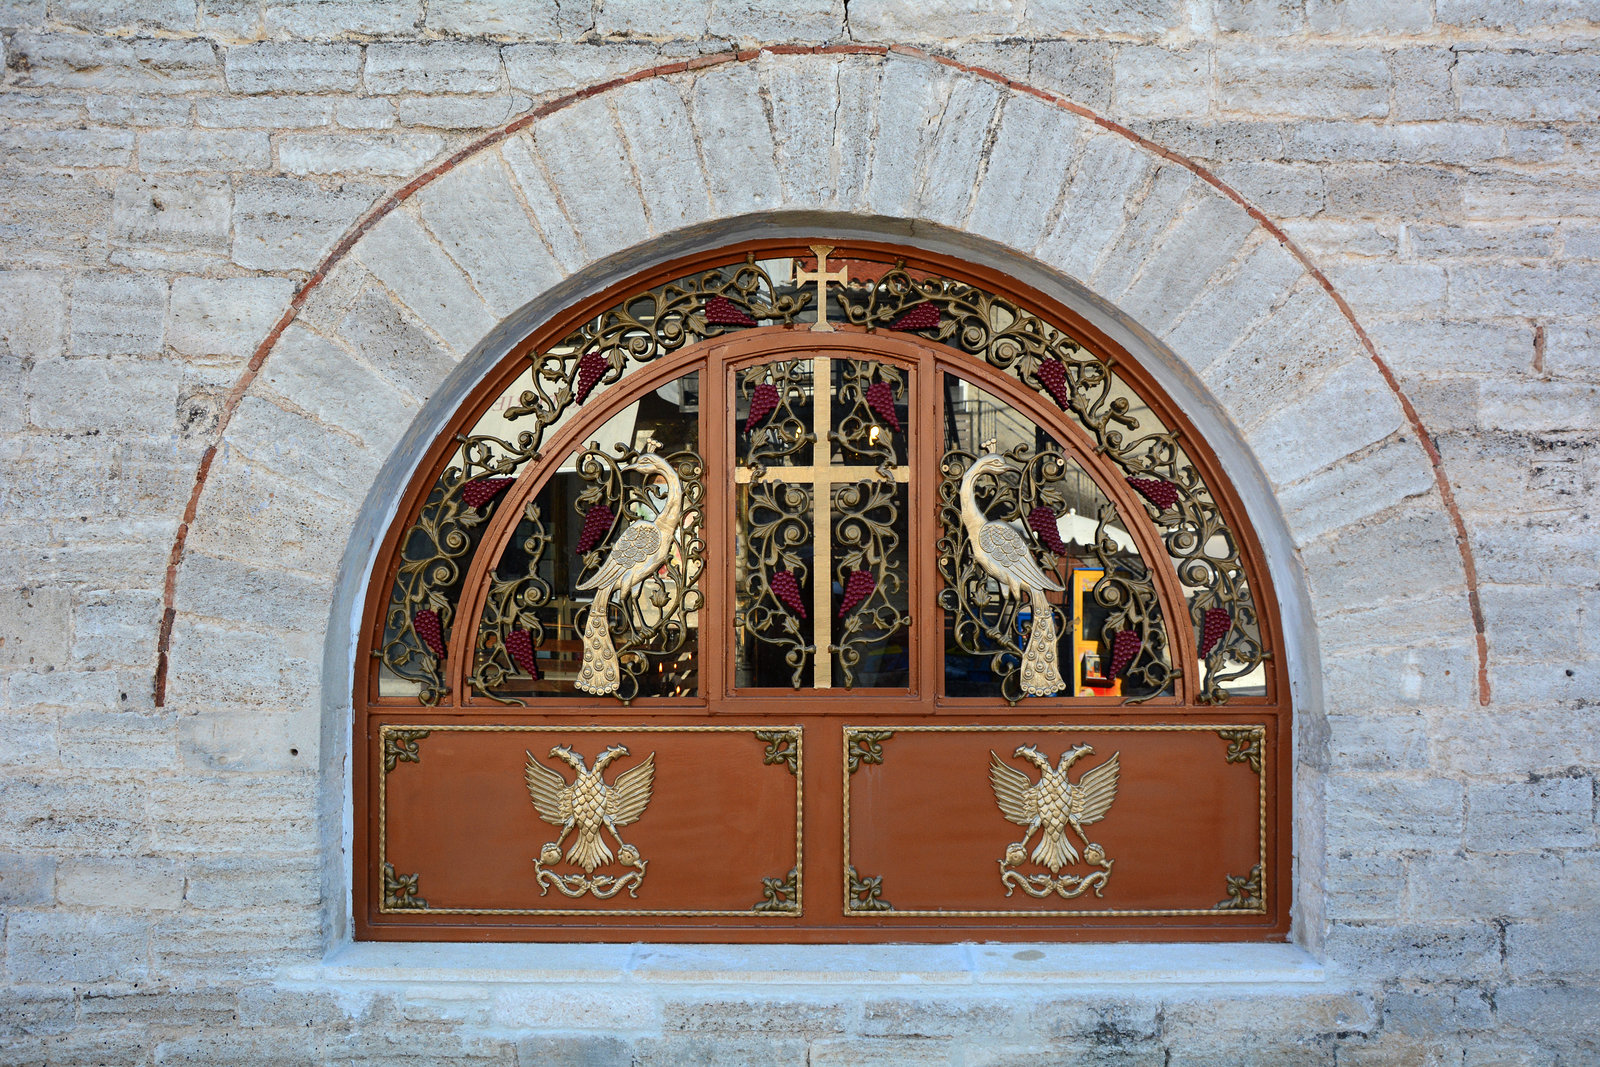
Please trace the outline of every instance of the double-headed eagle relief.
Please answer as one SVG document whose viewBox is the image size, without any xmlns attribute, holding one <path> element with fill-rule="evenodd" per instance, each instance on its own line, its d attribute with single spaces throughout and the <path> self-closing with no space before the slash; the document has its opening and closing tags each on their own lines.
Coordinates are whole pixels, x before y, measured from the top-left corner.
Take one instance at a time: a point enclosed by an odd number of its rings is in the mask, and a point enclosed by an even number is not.
<svg viewBox="0 0 1600 1067">
<path fill-rule="evenodd" d="M 616 693 L 621 684 L 618 654 L 612 637 L 609 613 L 612 594 L 620 594 L 625 610 L 629 596 L 638 596 L 635 590 L 660 568 L 672 551 L 683 506 L 683 483 L 673 465 L 655 453 L 645 452 L 619 468 L 624 471 L 641 471 L 658 476 L 663 482 L 662 504 L 654 519 L 638 518 L 625 528 L 596 572 L 576 587 L 581 590 L 594 590 L 594 598 L 582 633 L 583 659 L 576 685 L 581 690 L 598 695 Z"/>
<path fill-rule="evenodd" d="M 1059 666 L 1058 637 L 1053 610 L 1044 593 L 1063 591 L 1063 586 L 1048 575 L 1034 557 L 1027 540 L 1016 527 L 1008 523 L 988 520 L 976 500 L 976 481 L 985 474 L 1004 474 L 1009 467 L 1004 456 L 993 451 L 993 442 L 986 442 L 986 454 L 977 459 L 962 477 L 959 488 L 960 515 L 975 563 L 999 584 L 1012 620 L 1023 602 L 1028 602 L 1031 614 L 1030 633 L 1021 657 L 1020 686 L 1023 695 L 1050 696 L 1066 688 Z"/>
<path fill-rule="evenodd" d="M 1040 749 L 1030 745 L 1019 746 L 1013 754 L 1034 763 L 1041 772 L 1037 782 L 991 751 L 990 780 L 999 807 L 1005 818 L 1026 828 L 1022 839 L 1009 845 L 1000 866 L 1007 897 L 1018 887 L 1035 898 L 1053 894 L 1072 899 L 1091 889 L 1100 897 L 1113 863 L 1098 844 L 1091 842 L 1083 828 L 1103 819 L 1116 796 L 1120 751 L 1105 762 L 1083 773 L 1075 784 L 1069 780 L 1067 771 L 1074 763 L 1094 750 L 1084 743 L 1065 751 L 1054 769 Z M 1031 856 L 1032 862 L 1050 871 L 1026 876 L 1015 869 L 1028 860 L 1027 846 L 1036 831 L 1041 834 Z M 1062 868 L 1076 865 L 1081 861 L 1101 869 L 1079 876 L 1061 874 Z M 1081 855 L 1067 834 L 1069 827 L 1085 845 Z"/>
<path fill-rule="evenodd" d="M 542 896 L 553 886 L 571 898 L 590 894 L 604 900 L 625 889 L 635 897 L 647 863 L 633 846 L 624 842 L 617 830 L 639 820 L 651 798 L 654 770 L 654 752 L 638 765 L 615 776 L 609 785 L 601 775 L 607 764 L 630 753 L 623 745 L 610 745 L 596 758 L 593 769 L 586 767 L 583 756 L 564 745 L 551 748 L 550 756 L 567 762 L 577 774 L 570 782 L 559 772 L 529 756 L 524 776 L 534 807 L 545 821 L 560 828 L 557 839 L 544 845 L 534 863 Z M 583 873 L 559 874 L 547 868 L 563 862 L 562 845 L 574 830 L 577 836 L 565 855 L 566 863 L 583 868 Z M 597 869 L 613 862 L 632 869 L 618 876 L 593 874 Z M 619 848 L 614 856 L 601 831 L 608 832 Z"/>
</svg>

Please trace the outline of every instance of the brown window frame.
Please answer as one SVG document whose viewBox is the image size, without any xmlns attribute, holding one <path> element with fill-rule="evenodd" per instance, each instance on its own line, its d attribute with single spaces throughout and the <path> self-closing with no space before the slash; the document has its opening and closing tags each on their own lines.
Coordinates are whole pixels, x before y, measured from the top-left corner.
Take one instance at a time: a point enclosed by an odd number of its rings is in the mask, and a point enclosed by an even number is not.
<svg viewBox="0 0 1600 1067">
<path fill-rule="evenodd" d="M 937 428 L 935 382 L 947 370 L 972 381 L 1028 415 L 1081 463 L 1125 517 L 1144 515 L 1144 503 L 1077 421 L 1046 397 L 976 359 L 920 337 L 842 324 L 822 336 L 799 326 L 761 326 L 700 341 L 653 362 L 639 365 L 596 393 L 540 450 L 546 461 L 567 455 L 591 430 L 644 394 L 694 368 L 701 370 L 700 447 L 706 463 L 707 509 L 700 698 L 641 700 L 625 707 L 607 698 L 549 699 L 514 709 L 474 695 L 464 681 L 476 625 L 454 627 L 445 659 L 450 698 L 435 707 L 378 693 L 374 635 L 381 635 L 402 541 L 457 448 L 457 439 L 527 366 L 527 360 L 633 293 L 744 257 L 806 256 L 803 241 L 754 242 L 681 258 L 623 280 L 566 310 L 524 338 L 473 388 L 412 478 L 377 556 L 366 595 L 354 692 L 353 773 L 356 809 L 354 880 L 356 937 L 363 940 L 670 941 L 793 942 L 1016 940 L 1280 940 L 1288 933 L 1291 890 L 1292 705 L 1281 653 L 1265 660 L 1265 695 L 1234 697 L 1219 707 L 1200 704 L 1196 671 L 1183 671 L 1172 695 L 1131 707 L 1117 697 L 1030 698 L 1014 707 L 994 699 L 941 697 L 942 626 L 924 618 L 909 693 L 735 690 L 732 641 L 715 639 L 713 619 L 732 620 L 733 559 L 731 513 L 716 492 L 732 484 L 733 441 L 719 429 L 732 417 L 732 375 L 749 364 L 826 349 L 917 368 L 915 422 Z M 763 924 L 707 915 L 512 916 L 383 908 L 385 729 L 557 722 L 582 728 L 668 728 L 804 724 L 806 755 L 795 798 L 803 797 L 803 915 Z M 946 730 L 987 725 L 1065 735 L 1094 726 L 1118 730 L 1256 728 L 1262 867 L 1260 909 L 1183 914 L 1116 912 L 1102 902 L 1043 916 L 952 911 L 853 912 L 839 904 L 838 878 L 849 868 L 850 727 Z M 1067 333 L 1094 357 L 1109 362 L 1163 423 L 1177 434 L 1229 525 L 1254 596 L 1263 645 L 1281 651 L 1283 634 L 1265 558 L 1219 461 L 1146 370 L 1080 314 L 1001 273 L 941 255 L 897 246 L 854 242 L 847 251 L 862 262 L 904 262 L 908 268 L 1000 293 Z M 463 583 L 457 618 L 477 620 L 486 594 L 486 574 L 512 536 L 522 503 L 533 499 L 560 464 L 537 460 L 522 468 L 486 526 Z M 931 546 L 937 535 L 938 450 L 921 441 L 911 452 L 911 545 Z M 1196 637 L 1174 568 L 1152 565 L 1172 649 L 1193 649 Z M 914 618 L 928 615 L 939 580 L 931 548 L 913 554 L 909 586 Z M 1169 559 L 1153 523 L 1128 522 L 1145 560 Z M 1248 745 L 1226 749 L 1229 764 L 1249 759 Z"/>
</svg>

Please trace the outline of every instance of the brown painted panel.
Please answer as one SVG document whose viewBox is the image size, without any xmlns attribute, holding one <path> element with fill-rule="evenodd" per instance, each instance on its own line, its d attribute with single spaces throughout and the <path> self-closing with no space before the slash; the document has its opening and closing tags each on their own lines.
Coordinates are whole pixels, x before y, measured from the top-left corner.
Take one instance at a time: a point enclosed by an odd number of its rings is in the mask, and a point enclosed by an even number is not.
<svg viewBox="0 0 1600 1067">
<path fill-rule="evenodd" d="M 791 772 L 785 751 L 800 749 L 798 728 L 733 726 L 406 725 L 384 727 L 380 752 L 414 739 L 416 759 L 396 758 L 373 768 L 380 779 L 380 878 L 387 863 L 396 877 L 416 876 L 415 895 L 426 902 L 426 912 L 391 896 L 378 911 L 384 915 L 734 915 L 765 919 L 794 915 L 795 909 L 758 909 L 767 877 L 783 880 L 798 863 L 802 778 Z M 541 855 L 561 830 L 540 817 L 527 782 L 529 760 L 563 779 L 551 792 L 578 780 L 577 770 L 551 750 L 564 745 L 593 773 L 609 746 L 625 747 L 587 788 L 625 798 L 630 781 L 638 798 L 647 760 L 654 774 L 637 821 L 598 834 L 603 850 L 571 857 L 583 827 L 570 830 L 554 855 Z M 638 852 L 631 865 L 624 844 Z M 426 729 L 426 737 L 401 733 Z"/>
<path fill-rule="evenodd" d="M 1249 878 L 1258 865 L 1266 869 L 1269 809 L 1261 765 L 1273 755 L 1262 750 L 1255 765 L 1244 754 L 1254 737 L 1239 738 L 1240 727 L 1201 723 L 1102 726 L 880 726 L 845 729 L 847 860 L 859 875 L 855 894 L 846 893 L 844 911 L 852 917 L 886 919 L 904 915 L 1197 914 L 1236 913 L 1260 916 L 1268 909 L 1260 893 L 1243 894 L 1255 901 L 1241 908 L 1230 898 L 1228 878 Z M 1080 835 L 1057 819 L 1057 872 L 1050 871 L 1051 853 L 1035 858 L 1050 829 L 1043 826 L 1029 834 L 1020 861 L 1002 865 L 1011 844 L 1023 841 L 1024 827 L 1006 819 L 990 776 L 994 756 L 1028 792 L 1012 804 L 1048 816 L 1066 792 L 1051 796 L 1049 776 L 1060 776 L 1062 756 L 1082 744 L 1090 747 L 1065 767 L 1065 780 L 1091 798 L 1116 775 L 1109 808 Z M 1017 749 L 1028 745 L 1050 765 L 1047 771 Z M 1258 728 L 1261 749 L 1271 750 L 1266 726 Z M 1233 743 L 1218 730 L 1235 730 Z"/>
</svg>

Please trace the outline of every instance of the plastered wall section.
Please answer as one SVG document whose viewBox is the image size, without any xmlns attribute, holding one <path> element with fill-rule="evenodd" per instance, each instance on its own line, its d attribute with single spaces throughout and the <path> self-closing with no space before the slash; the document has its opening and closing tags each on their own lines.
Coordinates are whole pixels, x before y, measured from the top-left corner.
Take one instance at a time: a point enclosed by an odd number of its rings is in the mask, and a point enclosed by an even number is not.
<svg viewBox="0 0 1600 1067">
<path fill-rule="evenodd" d="M 1245 1050 L 1303 1062 L 1572 1061 L 1594 1054 L 1600 961 L 1594 780 L 1600 580 L 1592 496 L 1598 474 L 1596 25 L 1584 5 L 1457 0 L 1376 2 L 909 5 L 552 5 L 478 3 L 172 3 L 0 6 L 7 69 L 0 99 L 0 558 L 5 559 L 0 730 L 0 1054 L 24 1062 L 149 1062 L 451 1058 L 496 1062 L 792 1059 L 981 1062 L 986 1055 L 1118 1054 L 1174 1063 Z M 327 633 L 340 565 L 373 483 L 426 402 L 503 318 L 574 272 L 697 225 L 787 209 L 917 220 L 980 239 L 1083 283 L 1173 355 L 1260 467 L 1300 570 L 1316 645 L 1300 763 L 1301 938 L 1325 964 L 1321 985 L 1112 990 L 896 976 L 916 990 L 841 994 L 709 975 L 651 986 L 649 953 L 572 966 L 533 991 L 317 980 L 312 969 L 338 935 L 337 843 L 325 816 L 345 774 L 324 749 Z M 506 123 L 582 87 L 677 60 L 710 64 L 590 94 L 469 155 L 372 222 L 384 199 Z M 157 708 L 152 689 L 171 549 L 203 456 L 217 448 L 176 573 L 168 693 Z M 759 44 L 909 46 L 995 76 L 907 54 L 724 56 Z M 1477 574 L 1470 580 L 1417 421 L 1437 450 Z M 1077 111 L 1005 85 L 1006 77 L 1076 103 Z M 289 327 L 262 345 L 312 280 Z"/>
</svg>

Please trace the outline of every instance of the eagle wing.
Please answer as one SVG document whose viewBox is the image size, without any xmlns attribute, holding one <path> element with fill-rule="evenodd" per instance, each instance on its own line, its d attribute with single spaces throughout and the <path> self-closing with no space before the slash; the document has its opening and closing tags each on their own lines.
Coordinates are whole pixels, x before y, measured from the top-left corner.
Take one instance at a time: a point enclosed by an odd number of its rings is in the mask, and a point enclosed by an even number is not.
<svg viewBox="0 0 1600 1067">
<path fill-rule="evenodd" d="M 1026 774 L 1003 762 L 997 754 L 991 751 L 990 781 L 998 804 L 1003 814 L 1008 820 L 1023 826 L 1029 826 L 1038 815 L 1037 797 L 1031 790 L 1034 784 Z"/>
<path fill-rule="evenodd" d="M 992 559 L 1023 584 L 1039 591 L 1060 591 L 1064 588 L 1042 570 L 1023 536 L 1012 526 L 999 522 L 991 521 L 984 524 L 979 531 L 979 542 Z"/>
<path fill-rule="evenodd" d="M 606 814 L 610 815 L 616 826 L 625 826 L 638 820 L 642 814 L 651 797 L 654 770 L 652 753 L 643 763 L 618 775 L 607 792 L 605 803 Z"/>
<path fill-rule="evenodd" d="M 536 760 L 529 752 L 525 773 L 525 780 L 533 803 L 541 818 L 555 826 L 563 826 L 572 816 L 571 798 L 568 789 L 569 784 L 561 774 Z"/>
<path fill-rule="evenodd" d="M 640 519 L 629 525 L 615 543 L 608 556 L 592 577 L 579 583 L 577 588 L 581 590 L 606 587 L 617 584 L 626 573 L 638 564 L 654 558 L 662 543 L 661 533 L 651 521 Z"/>
<path fill-rule="evenodd" d="M 1084 773 L 1073 788 L 1069 805 L 1070 815 L 1076 817 L 1080 824 L 1089 824 L 1101 820 L 1114 800 L 1118 781 L 1120 752 L 1116 752 L 1106 762 Z"/>
</svg>

